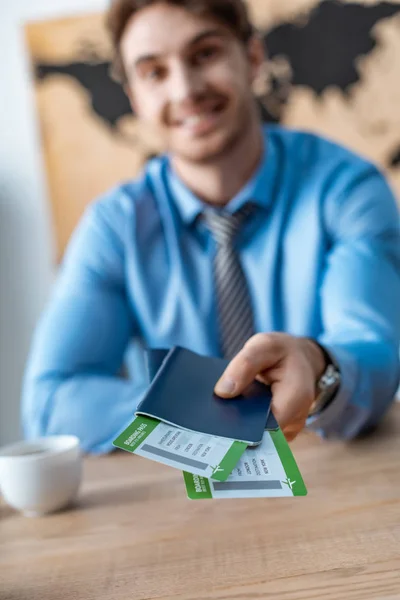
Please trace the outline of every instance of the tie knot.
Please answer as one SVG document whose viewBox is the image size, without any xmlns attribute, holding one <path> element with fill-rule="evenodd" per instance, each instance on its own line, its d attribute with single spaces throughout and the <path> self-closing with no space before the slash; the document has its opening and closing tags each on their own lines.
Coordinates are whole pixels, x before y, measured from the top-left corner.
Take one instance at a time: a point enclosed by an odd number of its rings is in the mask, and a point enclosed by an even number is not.
<svg viewBox="0 0 400 600">
<path fill-rule="evenodd" d="M 213 235 L 218 245 L 228 245 L 232 244 L 234 238 L 244 221 L 253 211 L 253 205 L 247 204 L 235 213 L 231 214 L 224 212 L 219 212 L 214 209 L 208 209 L 203 213 L 204 219 L 209 229 Z"/>
</svg>

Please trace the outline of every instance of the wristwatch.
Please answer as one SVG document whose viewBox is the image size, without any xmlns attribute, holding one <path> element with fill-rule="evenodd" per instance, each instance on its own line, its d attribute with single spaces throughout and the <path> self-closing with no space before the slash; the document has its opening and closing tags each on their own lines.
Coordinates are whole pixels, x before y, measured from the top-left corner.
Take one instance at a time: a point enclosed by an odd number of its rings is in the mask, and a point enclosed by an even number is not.
<svg viewBox="0 0 400 600">
<path fill-rule="evenodd" d="M 318 381 L 316 387 L 316 397 L 309 411 L 309 416 L 315 416 L 325 409 L 333 401 L 340 386 L 341 378 L 339 367 L 334 359 L 324 347 L 313 339 L 312 341 L 318 345 L 325 357 L 326 367 L 324 372 Z"/>
</svg>

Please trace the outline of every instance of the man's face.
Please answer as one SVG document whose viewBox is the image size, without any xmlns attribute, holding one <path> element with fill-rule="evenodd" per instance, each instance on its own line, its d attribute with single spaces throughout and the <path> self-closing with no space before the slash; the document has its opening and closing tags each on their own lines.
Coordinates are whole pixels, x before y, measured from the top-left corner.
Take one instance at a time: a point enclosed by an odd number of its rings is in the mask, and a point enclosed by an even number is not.
<svg viewBox="0 0 400 600">
<path fill-rule="evenodd" d="M 162 136 L 168 150 L 177 156 L 193 162 L 206 162 L 224 154 L 239 139 L 254 116 L 255 107 L 252 91 L 252 83 L 262 60 L 262 51 L 255 41 L 251 42 L 246 50 L 229 30 L 210 19 L 198 17 L 183 9 L 167 4 L 157 3 L 138 12 L 128 23 L 121 41 L 121 51 L 128 79 L 128 91 L 134 110 L 139 117 L 154 127 Z"/>
</svg>

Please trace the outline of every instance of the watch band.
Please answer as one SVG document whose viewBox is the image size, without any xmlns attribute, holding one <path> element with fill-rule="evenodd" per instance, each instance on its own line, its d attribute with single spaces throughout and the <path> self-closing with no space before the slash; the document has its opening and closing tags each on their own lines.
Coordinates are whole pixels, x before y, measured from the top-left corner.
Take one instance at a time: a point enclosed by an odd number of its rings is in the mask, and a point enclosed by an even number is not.
<svg viewBox="0 0 400 600">
<path fill-rule="evenodd" d="M 316 385 L 317 391 L 316 397 L 310 409 L 309 416 L 314 416 L 328 407 L 335 397 L 340 385 L 340 370 L 336 361 L 326 349 L 318 342 L 312 338 L 308 338 L 311 340 L 319 347 L 325 358 L 325 370 Z"/>
<path fill-rule="evenodd" d="M 313 338 L 307 338 L 309 339 L 315 344 L 318 346 L 322 353 L 325 359 L 325 369 L 330 365 L 328 364 L 332 364 L 339 370 L 338 366 L 335 360 L 331 354 L 326 350 L 326 348 L 315 339 Z"/>
</svg>

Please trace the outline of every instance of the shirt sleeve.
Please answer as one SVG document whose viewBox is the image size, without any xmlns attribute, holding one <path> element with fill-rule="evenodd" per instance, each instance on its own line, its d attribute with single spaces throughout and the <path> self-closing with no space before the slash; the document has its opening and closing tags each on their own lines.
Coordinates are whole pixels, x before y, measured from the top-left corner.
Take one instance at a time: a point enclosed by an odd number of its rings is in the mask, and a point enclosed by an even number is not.
<svg viewBox="0 0 400 600">
<path fill-rule="evenodd" d="M 341 385 L 335 399 L 319 414 L 309 419 L 308 426 L 325 437 L 352 438 L 376 425 L 394 399 L 399 381 L 400 307 L 400 245 L 399 214 L 394 197 L 384 178 L 375 167 L 366 164 L 356 175 L 349 178 L 339 194 L 334 190 L 328 200 L 326 208 L 326 221 L 329 232 L 329 245 L 325 273 L 320 290 L 322 310 L 323 334 L 317 339 L 335 358 L 341 370 Z"/>
<path fill-rule="evenodd" d="M 25 373 L 22 397 L 22 416 L 24 432 L 27 438 L 56 434 L 74 434 L 79 437 L 84 451 L 96 453 L 106 452 L 112 450 L 112 441 L 123 427 L 131 420 L 138 400 L 144 391 L 143 387 L 120 377 L 125 352 L 136 328 L 134 314 L 128 302 L 124 280 L 124 260 L 123 223 L 118 222 L 118 210 L 110 203 L 99 201 L 88 208 L 71 240 L 49 303 L 36 329 Z"/>
</svg>

